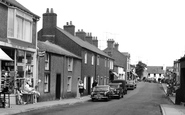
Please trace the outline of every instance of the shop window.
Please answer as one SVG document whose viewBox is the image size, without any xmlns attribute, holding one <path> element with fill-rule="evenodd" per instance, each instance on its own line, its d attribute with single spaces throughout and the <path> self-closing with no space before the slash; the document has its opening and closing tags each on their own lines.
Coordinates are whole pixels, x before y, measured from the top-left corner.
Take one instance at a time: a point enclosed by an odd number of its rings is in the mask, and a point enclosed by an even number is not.
<svg viewBox="0 0 185 115">
<path fill-rule="evenodd" d="M 50 65 L 49 60 L 50 62 L 50 57 L 48 53 L 46 53 L 45 60 L 45 70 L 49 70 L 49 65 L 50 67 L 49 63 Z"/>
<path fill-rule="evenodd" d="M 68 71 L 73 71 L 73 58 L 68 58 Z"/>
<path fill-rule="evenodd" d="M 30 16 L 17 9 L 12 8 L 8 8 L 8 26 L 7 35 L 8 37 L 17 39 L 22 40 L 28 42 L 32 42 L 32 32 L 33 18 Z"/>
<path fill-rule="evenodd" d="M 70 92 L 71 91 L 72 81 L 72 77 L 70 76 L 68 76 L 67 85 L 67 91 Z"/>
<path fill-rule="evenodd" d="M 49 89 L 50 78 L 50 74 L 49 73 L 45 73 L 44 80 L 44 92 L 49 92 L 50 90 L 49 91 L 50 87 Z"/>
</svg>

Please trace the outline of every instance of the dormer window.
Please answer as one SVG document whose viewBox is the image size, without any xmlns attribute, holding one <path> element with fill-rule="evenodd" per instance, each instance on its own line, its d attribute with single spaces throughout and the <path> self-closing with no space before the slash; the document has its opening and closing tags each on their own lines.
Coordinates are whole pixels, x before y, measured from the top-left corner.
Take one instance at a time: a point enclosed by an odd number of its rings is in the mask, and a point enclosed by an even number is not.
<svg viewBox="0 0 185 115">
<path fill-rule="evenodd" d="M 33 18 L 29 15 L 24 12 L 21 11 L 17 9 L 12 8 L 8 8 L 8 24 L 7 37 L 9 38 L 13 38 L 27 42 L 32 42 L 32 32 Z"/>
</svg>

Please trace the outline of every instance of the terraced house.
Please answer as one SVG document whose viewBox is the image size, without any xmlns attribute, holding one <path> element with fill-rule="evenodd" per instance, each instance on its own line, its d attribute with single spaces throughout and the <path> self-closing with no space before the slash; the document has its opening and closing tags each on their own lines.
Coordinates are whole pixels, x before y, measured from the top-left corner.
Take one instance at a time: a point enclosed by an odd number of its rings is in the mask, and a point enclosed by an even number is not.
<svg viewBox="0 0 185 115">
<path fill-rule="evenodd" d="M 37 69 L 36 62 L 37 58 L 36 53 L 37 55 L 37 41 L 36 37 L 37 27 L 37 23 L 40 17 L 33 13 L 16 1 L 14 0 L 0 0 L 0 54 L 0 92 L 6 93 L 10 93 L 10 104 L 15 104 L 16 102 L 16 89 L 17 89 L 23 86 L 25 82 L 25 79 L 29 78 L 32 82 L 33 87 L 37 85 Z"/>
<path fill-rule="evenodd" d="M 92 82 L 93 84 L 94 79 L 97 79 L 99 84 L 107 84 L 109 81 L 109 70 L 114 68 L 113 67 L 113 62 L 114 60 L 105 53 L 98 48 L 97 45 L 98 43 L 97 38 L 92 37 L 92 34 L 86 34 L 86 32 L 82 31 L 75 32 L 75 27 L 71 22 L 64 25 L 63 29 L 59 27 L 57 27 L 57 14 L 53 12 L 52 8 L 51 10 L 47 9 L 46 13 L 43 14 L 43 27 L 38 33 L 38 39 L 41 41 L 48 41 L 57 45 L 65 49 L 79 57 L 81 57 L 82 61 L 81 68 L 81 74 L 80 79 L 84 80 L 85 95 L 90 94 L 91 90 Z M 63 76 L 66 77 L 68 76 Z"/>
</svg>

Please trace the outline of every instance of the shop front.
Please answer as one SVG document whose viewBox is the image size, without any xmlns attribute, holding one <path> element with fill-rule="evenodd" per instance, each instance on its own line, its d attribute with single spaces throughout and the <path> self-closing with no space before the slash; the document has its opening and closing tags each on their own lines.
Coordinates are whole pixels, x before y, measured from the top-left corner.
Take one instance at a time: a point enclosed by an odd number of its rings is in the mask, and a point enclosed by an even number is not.
<svg viewBox="0 0 185 115">
<path fill-rule="evenodd" d="M 31 87 L 35 87 L 36 69 L 36 53 L 32 51 L 23 50 L 7 47 L 0 47 L 0 52 L 2 49 L 2 51 L 5 56 L 0 55 L 0 91 L 1 93 L 5 93 L 10 95 L 10 99 L 7 98 L 6 102 L 12 104 L 18 104 L 18 100 L 19 102 L 17 95 L 18 97 L 17 91 L 22 90 L 23 90 L 27 80 L 29 79 Z M 1 99 L 0 101 L 2 101 Z"/>
</svg>

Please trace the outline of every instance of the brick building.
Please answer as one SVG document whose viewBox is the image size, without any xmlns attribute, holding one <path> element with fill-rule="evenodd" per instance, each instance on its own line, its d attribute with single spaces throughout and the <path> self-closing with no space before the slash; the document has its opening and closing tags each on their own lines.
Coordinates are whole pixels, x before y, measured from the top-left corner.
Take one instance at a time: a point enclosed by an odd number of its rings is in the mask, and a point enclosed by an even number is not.
<svg viewBox="0 0 185 115">
<path fill-rule="evenodd" d="M 105 53 L 96 47 L 97 43 L 98 45 L 97 38 L 93 38 L 91 34 L 87 34 L 83 31 L 79 31 L 75 33 L 75 27 L 71 22 L 64 25 L 63 29 L 58 27 L 57 26 L 57 14 L 54 13 L 52 9 L 51 10 L 47 9 L 46 13 L 43 14 L 43 27 L 38 33 L 38 39 L 41 41 L 45 41 L 47 40 L 62 47 L 67 50 L 82 58 L 81 78 L 84 82 L 85 88 L 85 95 L 90 94 L 91 90 L 91 87 L 94 79 L 97 79 L 99 84 L 105 84 L 109 82 L 109 69 L 113 67 L 113 59 L 111 58 Z"/>
</svg>

